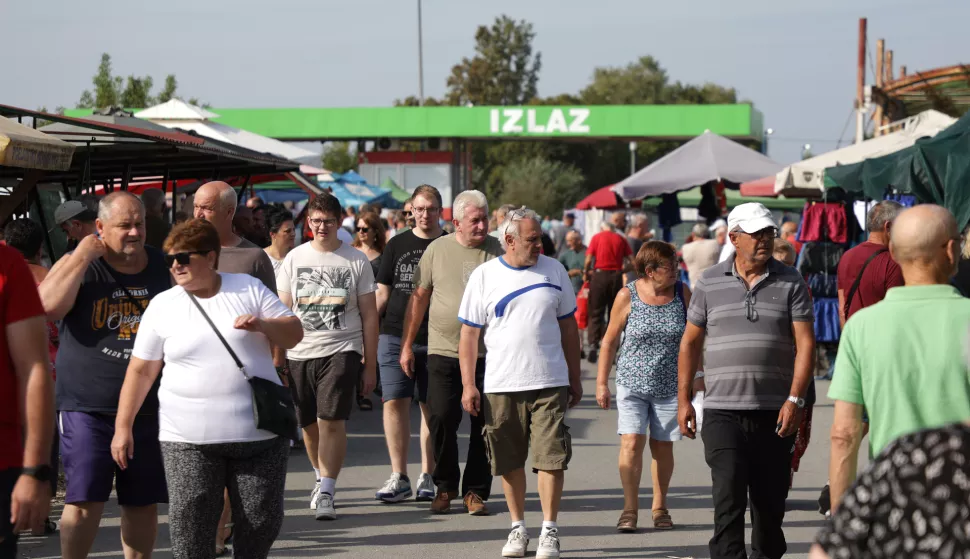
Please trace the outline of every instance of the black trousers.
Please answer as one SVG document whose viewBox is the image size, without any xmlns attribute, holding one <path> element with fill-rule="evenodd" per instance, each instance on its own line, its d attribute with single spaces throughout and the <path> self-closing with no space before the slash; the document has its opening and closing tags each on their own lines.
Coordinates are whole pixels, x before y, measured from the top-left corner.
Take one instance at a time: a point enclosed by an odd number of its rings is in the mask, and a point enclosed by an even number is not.
<svg viewBox="0 0 970 559">
<path fill-rule="evenodd" d="M 610 313 L 616 296 L 623 287 L 623 275 L 621 271 L 594 270 L 590 281 L 589 296 L 588 319 L 589 323 L 588 344 L 593 349 L 598 349 L 601 341 L 604 336 L 608 324 L 607 318 Z"/>
<path fill-rule="evenodd" d="M 750 494 L 752 530 L 752 559 L 779 559 L 786 553 L 787 546 L 782 527 L 789 486 L 789 478 L 795 437 L 780 438 L 775 432 L 778 412 L 769 410 L 734 411 L 715 409 L 704 409 L 702 434 L 706 460 L 711 469 L 715 518 L 714 534 L 709 543 L 710 559 L 743 559 L 747 557 L 744 538 L 745 513 Z"/>
<path fill-rule="evenodd" d="M 481 412 L 477 416 L 470 416 L 470 439 L 465 468 L 462 477 L 459 463 L 458 430 L 464 413 L 461 404 L 463 390 L 458 359 L 436 355 L 428 355 L 428 388 L 427 403 L 429 414 L 429 427 L 436 465 L 432 475 L 439 490 L 454 495 L 458 494 L 460 480 L 461 498 L 471 490 L 484 500 L 489 498 L 492 480 L 483 434 L 484 421 Z M 485 359 L 478 359 L 476 370 L 476 384 L 484 399 L 483 385 L 485 369 Z"/>
</svg>

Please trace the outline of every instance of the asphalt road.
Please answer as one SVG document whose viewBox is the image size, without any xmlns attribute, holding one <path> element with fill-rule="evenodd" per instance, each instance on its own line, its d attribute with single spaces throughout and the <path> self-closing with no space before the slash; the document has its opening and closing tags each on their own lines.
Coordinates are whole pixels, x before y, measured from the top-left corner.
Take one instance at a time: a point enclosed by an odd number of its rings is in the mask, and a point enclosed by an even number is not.
<svg viewBox="0 0 970 559">
<path fill-rule="evenodd" d="M 379 405 L 372 412 L 355 411 L 348 427 L 350 434 L 348 459 L 337 486 L 338 521 L 317 523 L 307 505 L 313 476 L 303 451 L 291 454 L 286 494 L 286 519 L 271 556 L 275 558 L 341 557 L 393 559 L 476 558 L 499 557 L 510 523 L 499 479 L 494 480 L 490 517 L 471 517 L 461 513 L 460 502 L 455 501 L 451 516 L 431 516 L 426 503 L 406 502 L 391 506 L 374 501 L 374 493 L 390 474 Z M 595 406 L 593 367 L 584 363 L 584 401 L 567 416 L 574 442 L 574 456 L 567 472 L 561 513 L 559 519 L 563 557 L 708 558 L 707 544 L 713 529 L 711 482 L 700 439 L 675 444 L 676 463 L 668 504 L 676 529 L 663 532 L 653 531 L 648 510 L 641 512 L 641 530 L 634 534 L 618 534 L 614 529 L 623 500 L 617 471 L 618 439 L 616 432 L 616 410 L 604 411 Z M 816 500 L 827 476 L 828 434 L 832 419 L 832 403 L 824 397 L 828 382 L 819 383 L 812 441 L 789 497 L 785 526 L 789 557 L 805 557 L 823 518 L 818 514 Z M 109 504 L 91 557 L 122 557 L 117 506 Z M 60 558 L 57 536 L 21 539 L 20 551 L 24 558 Z M 542 517 L 535 487 L 536 476 L 530 474 L 526 521 L 532 538 L 529 556 L 534 557 Z M 166 510 L 162 507 L 155 557 L 171 558 Z M 413 437 L 410 475 L 415 481 L 419 470 L 417 437 Z M 640 505 L 649 509 L 651 489 L 646 470 Z M 468 440 L 466 419 L 461 440 L 463 457 Z M 417 427 L 417 408 L 411 425 Z M 59 506 L 52 515 L 59 517 Z"/>
</svg>

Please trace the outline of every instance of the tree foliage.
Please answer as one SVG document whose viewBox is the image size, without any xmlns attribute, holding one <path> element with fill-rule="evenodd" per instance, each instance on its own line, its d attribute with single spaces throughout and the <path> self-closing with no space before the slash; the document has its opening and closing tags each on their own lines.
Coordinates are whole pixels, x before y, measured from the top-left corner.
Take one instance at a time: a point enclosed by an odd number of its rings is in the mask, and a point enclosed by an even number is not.
<svg viewBox="0 0 970 559">
<path fill-rule="evenodd" d="M 570 164 L 538 157 L 527 159 L 520 159 L 508 164 L 502 169 L 501 176 L 503 191 L 500 198 L 502 204 L 526 205 L 541 215 L 560 215 L 564 209 L 572 206 L 583 191 L 584 177 L 578 168 Z"/>
<path fill-rule="evenodd" d="M 174 75 L 166 76 L 163 88 L 156 97 L 152 95 L 154 81 L 151 76 L 137 76 L 133 74 L 129 75 L 125 78 L 113 75 L 111 56 L 107 53 L 103 53 L 96 74 L 92 77 L 93 90 L 84 90 L 76 104 L 76 108 L 90 108 L 94 109 L 118 106 L 129 108 L 144 108 L 176 98 L 179 98 L 177 94 L 177 81 Z M 192 98 L 189 103 L 199 105 L 198 99 Z"/>
<path fill-rule="evenodd" d="M 356 170 L 358 166 L 358 161 L 356 153 L 352 151 L 349 142 L 330 142 L 324 148 L 321 160 L 324 168 L 332 172 L 339 173 L 344 173 L 351 170 Z"/>
<path fill-rule="evenodd" d="M 451 105 L 518 105 L 528 103 L 536 97 L 542 54 L 533 52 L 532 42 L 536 36 L 532 24 L 525 21 L 516 21 L 502 14 L 490 27 L 479 26 L 475 35 L 475 55 L 471 58 L 463 58 L 461 62 L 453 67 L 447 82 L 446 104 Z"/>
</svg>

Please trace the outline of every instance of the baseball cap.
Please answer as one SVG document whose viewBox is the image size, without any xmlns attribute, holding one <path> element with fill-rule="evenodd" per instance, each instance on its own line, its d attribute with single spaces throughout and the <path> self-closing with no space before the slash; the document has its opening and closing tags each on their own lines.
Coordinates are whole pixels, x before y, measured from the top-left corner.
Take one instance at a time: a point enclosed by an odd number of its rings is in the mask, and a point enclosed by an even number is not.
<svg viewBox="0 0 970 559">
<path fill-rule="evenodd" d="M 734 208 L 730 213 L 728 217 L 728 230 L 731 231 L 737 227 L 746 233 L 752 234 L 767 228 L 778 228 L 771 213 L 762 203 L 744 203 Z"/>
<path fill-rule="evenodd" d="M 54 212 L 54 218 L 55 228 L 70 220 L 76 219 L 82 221 L 92 221 L 97 218 L 97 214 L 86 206 L 81 202 L 77 200 L 68 200 L 57 207 Z"/>
</svg>

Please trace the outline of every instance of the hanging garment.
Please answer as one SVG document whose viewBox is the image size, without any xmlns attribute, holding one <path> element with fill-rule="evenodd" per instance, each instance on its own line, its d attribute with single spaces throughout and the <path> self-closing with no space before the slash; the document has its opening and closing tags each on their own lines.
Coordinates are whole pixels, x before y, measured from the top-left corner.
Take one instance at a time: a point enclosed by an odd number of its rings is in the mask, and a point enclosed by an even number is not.
<svg viewBox="0 0 970 559">
<path fill-rule="evenodd" d="M 839 262 L 845 250 L 842 246 L 830 243 L 805 243 L 802 251 L 799 256 L 797 267 L 799 273 L 806 276 L 819 273 L 832 274 L 836 274 Z"/>
<path fill-rule="evenodd" d="M 834 298 L 817 298 L 813 300 L 813 307 L 815 318 L 814 322 L 816 338 L 816 342 L 838 342 L 840 335 L 838 300 Z"/>
<path fill-rule="evenodd" d="M 917 203 L 916 197 L 912 195 L 902 194 L 890 194 L 885 197 L 885 200 L 889 200 L 894 201 L 906 208 L 910 208 L 916 205 Z"/>
<path fill-rule="evenodd" d="M 697 208 L 699 216 L 711 222 L 721 217 L 722 213 L 721 209 L 719 205 L 715 189 L 714 183 L 711 182 L 701 186 L 701 200 Z"/>
<path fill-rule="evenodd" d="M 661 228 L 666 229 L 670 229 L 682 223 L 679 203 L 676 192 L 662 195 L 662 202 L 657 206 L 658 217 L 658 221 Z"/>
<path fill-rule="evenodd" d="M 816 273 L 808 275 L 807 283 L 813 298 L 838 298 L 837 277 L 835 273 L 828 274 L 822 273 Z"/>
<path fill-rule="evenodd" d="M 802 242 L 810 242 L 829 241 L 837 243 L 847 243 L 849 237 L 845 206 L 840 203 L 816 203 L 807 203 L 803 211 L 801 233 L 798 240 Z"/>
</svg>

